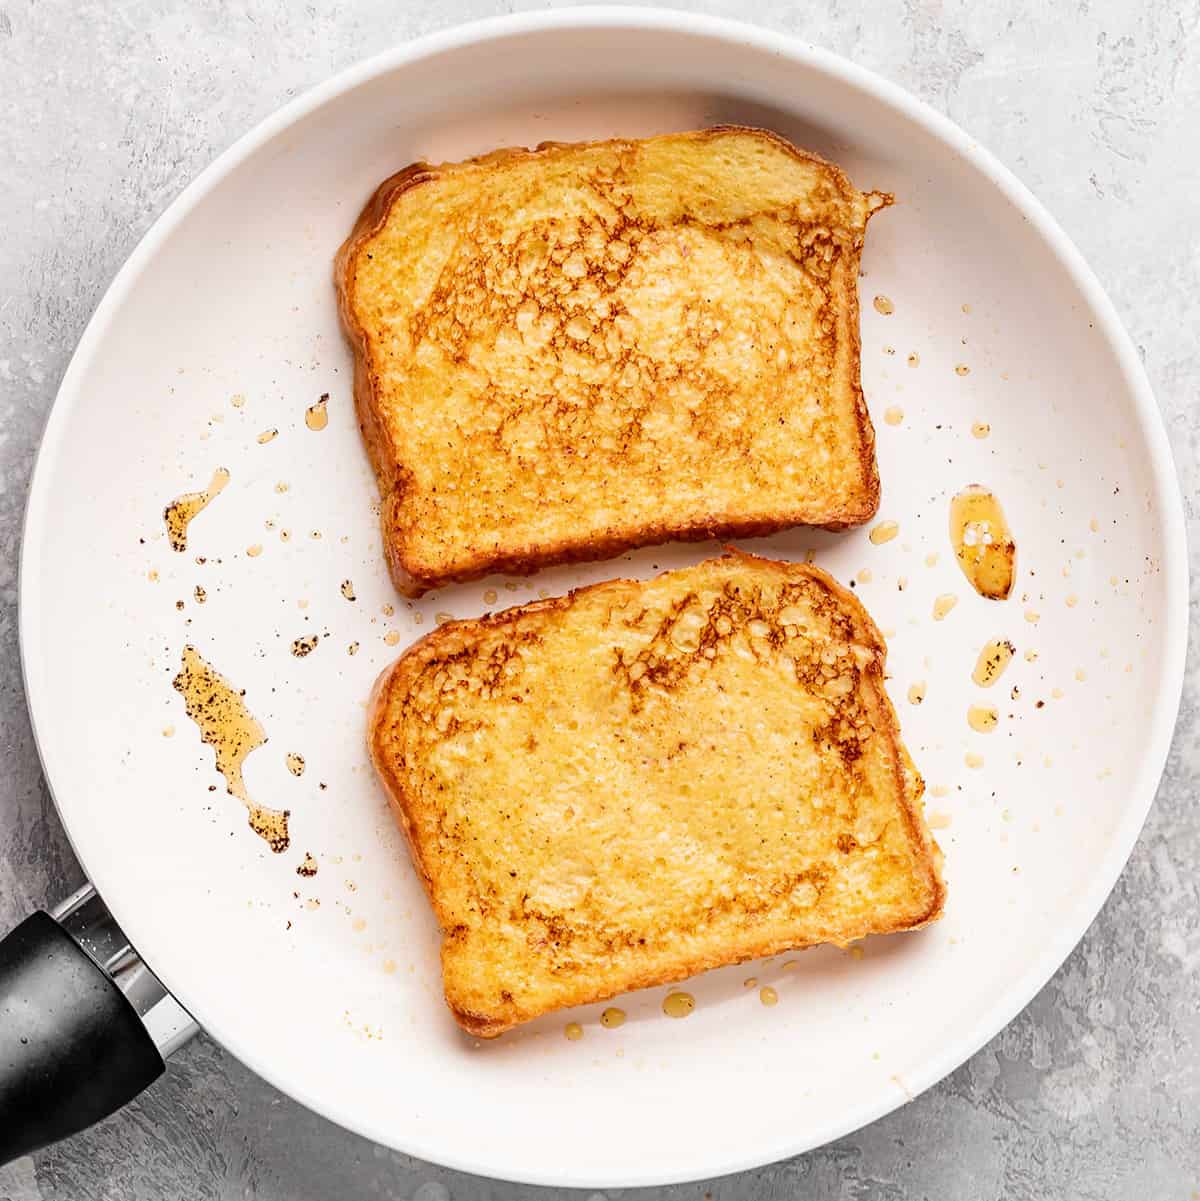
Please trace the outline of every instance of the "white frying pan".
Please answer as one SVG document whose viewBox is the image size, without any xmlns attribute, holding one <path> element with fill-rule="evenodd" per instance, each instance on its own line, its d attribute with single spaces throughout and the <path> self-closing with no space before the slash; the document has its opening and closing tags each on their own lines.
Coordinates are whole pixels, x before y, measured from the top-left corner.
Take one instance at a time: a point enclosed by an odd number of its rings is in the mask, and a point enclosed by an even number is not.
<svg viewBox="0 0 1200 1201">
<path fill-rule="evenodd" d="M 112 286 L 81 342 L 48 424 L 30 498 L 21 580 L 21 633 L 29 704 L 46 773 L 76 853 L 139 955 L 208 1032 L 278 1087 L 348 1128 L 415 1155 L 481 1174 L 564 1186 L 642 1185 L 718 1175 L 803 1151 L 872 1120 L 936 1081 L 994 1035 L 1040 988 L 1083 933 L 1123 867 L 1156 788 L 1180 694 L 1187 598 L 1181 505 L 1163 427 L 1135 354 L 1091 272 L 1033 197 L 962 132 L 891 85 L 795 39 L 679 12 L 580 8 L 489 22 L 425 38 L 345 73 L 262 124 L 202 175 L 153 228 Z M 946 857 L 947 917 L 927 932 L 711 973 L 693 982 L 697 1011 L 681 1022 L 662 1016 L 662 989 L 626 998 L 627 1024 L 610 1031 L 590 1006 L 482 1046 L 459 1033 L 441 1001 L 436 929 L 363 752 L 363 704 L 376 673 L 445 613 L 468 616 L 589 581 L 695 561 L 715 548 L 673 546 L 523 580 L 490 579 L 405 604 L 385 579 L 369 474 L 351 409 L 350 362 L 335 320 L 330 259 L 376 182 L 416 158 L 450 159 L 505 145 L 647 133 L 724 122 L 766 125 L 841 162 L 858 185 L 894 191 L 899 203 L 872 221 L 861 283 L 864 385 L 877 428 L 885 518 L 900 523 L 894 541 L 797 532 L 747 545 L 760 553 L 816 559 L 857 591 L 890 638 L 891 687 Z M 270 739 L 244 765 L 250 797 L 291 813 L 291 849 L 276 855 L 251 830 L 170 683 L 190 642 L 244 694 Z M 1002 501 L 1018 542 L 1019 582 L 1009 602 L 988 602 L 970 591 L 948 545 L 948 498 L 969 483 L 988 484 Z M 230 484 L 192 524 L 186 554 L 169 548 L 161 511 L 178 494 L 203 487 L 224 466 Z M 986 699 L 970 677 L 982 644 L 1008 637 L 1018 654 Z M 967 707 L 984 698 L 1000 707 L 1000 725 L 989 735 L 968 728 Z M 309 430 L 304 410 L 328 392 L 328 428 Z M 779 1004 L 763 1006 L 748 977 L 778 990 Z M 316 634 L 316 650 L 295 658 L 292 640 Z M 943 593 L 959 602 L 940 622 L 931 613 Z M 318 862 L 315 877 L 295 872 L 307 852 Z M 305 757 L 303 776 L 288 772 L 288 752 Z M 563 1038 L 567 1019 L 583 1025 L 581 1041 Z"/>
</svg>

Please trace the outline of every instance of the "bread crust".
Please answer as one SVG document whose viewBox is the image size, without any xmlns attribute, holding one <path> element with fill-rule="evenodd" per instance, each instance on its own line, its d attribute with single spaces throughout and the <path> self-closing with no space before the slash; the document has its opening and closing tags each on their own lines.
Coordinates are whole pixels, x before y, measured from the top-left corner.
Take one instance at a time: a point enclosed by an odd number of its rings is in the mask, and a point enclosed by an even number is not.
<svg viewBox="0 0 1200 1201">
<path fill-rule="evenodd" d="M 765 518 L 750 519 L 713 510 L 684 521 L 651 521 L 581 537 L 571 537 L 464 556 L 459 567 L 452 570 L 443 565 L 428 568 L 405 557 L 398 533 L 397 513 L 412 479 L 397 439 L 403 432 L 389 429 L 380 412 L 380 383 L 371 365 L 367 332 L 359 321 L 354 298 L 355 261 L 361 248 L 381 231 L 400 196 L 439 178 L 445 168 L 419 160 L 388 178 L 373 193 L 335 257 L 334 278 L 340 321 L 354 356 L 353 393 L 360 430 L 381 492 L 380 519 L 386 558 L 395 587 L 403 595 L 414 598 L 447 584 L 467 582 L 494 573 L 526 575 L 548 566 L 612 558 L 634 548 L 667 542 L 754 538 L 809 523 L 802 512 L 782 510 Z M 880 482 L 875 452 L 875 436 L 860 382 L 861 341 L 857 286 L 847 287 L 842 326 L 836 336 L 845 339 L 853 366 L 850 374 L 858 436 L 856 447 L 863 479 L 862 488 L 830 519 L 817 527 L 834 531 L 861 525 L 877 514 L 880 500 Z M 693 132 L 690 137 L 711 138 L 735 133 L 764 138 L 801 161 L 821 166 L 847 195 L 857 192 L 843 171 L 817 154 L 799 148 L 772 131 L 737 125 L 719 125 Z M 503 148 L 462 162 L 496 165 L 532 158 L 572 144 L 545 140 L 535 148 Z M 868 216 L 895 202 L 889 193 L 868 192 Z"/>
<path fill-rule="evenodd" d="M 713 952 L 676 958 L 669 967 L 648 966 L 617 981 L 582 981 L 567 999 L 547 1008 L 527 1012 L 514 1005 L 502 1014 L 471 1011 L 447 990 L 446 1001 L 459 1025 L 470 1034 L 487 1039 L 552 1009 L 607 1000 L 628 991 L 674 983 L 710 969 L 830 942 L 841 946 L 866 935 L 917 930 L 941 918 L 947 893 L 941 873 L 942 854 L 924 819 L 921 803 L 924 784 L 901 740 L 898 720 L 883 683 L 887 644 L 856 596 L 815 565 L 770 560 L 729 548 L 721 559 L 708 562 L 735 562 L 760 572 L 771 572 L 792 580 L 803 577 L 816 582 L 854 623 L 854 641 L 871 653 L 863 674 L 863 694 L 891 750 L 898 814 L 923 870 L 930 897 L 926 909 L 911 919 L 890 924 L 871 921 L 840 931 L 840 937 L 799 940 L 793 937 L 757 938 L 750 929 L 743 940 L 729 940 Z M 407 649 L 377 680 L 367 710 L 368 749 L 394 815 L 408 843 L 413 863 L 444 932 L 443 955 L 454 936 L 453 917 L 444 907 L 435 870 L 417 833 L 423 799 L 410 791 L 390 749 L 388 716 L 395 697 L 406 695 L 414 670 L 445 652 L 449 656 L 485 631 L 514 630 L 536 617 L 568 611 L 585 596 L 637 582 L 618 578 L 476 619 L 444 623 Z"/>
</svg>

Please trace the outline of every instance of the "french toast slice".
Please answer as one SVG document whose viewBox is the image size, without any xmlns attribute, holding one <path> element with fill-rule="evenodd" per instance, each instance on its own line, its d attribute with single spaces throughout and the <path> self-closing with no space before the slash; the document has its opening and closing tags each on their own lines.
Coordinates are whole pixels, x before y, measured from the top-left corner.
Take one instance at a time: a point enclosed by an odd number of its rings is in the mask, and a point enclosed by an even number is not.
<svg viewBox="0 0 1200 1201">
<path fill-rule="evenodd" d="M 867 521 L 878 508 L 879 488 L 872 427 L 860 387 L 857 275 L 868 218 L 891 197 L 857 191 L 839 168 L 762 129 L 720 127 L 650 138 L 503 150 L 461 163 L 412 165 L 379 186 L 337 257 L 335 275 L 342 322 L 354 352 L 358 418 L 380 487 L 382 533 L 393 579 L 406 596 L 496 571 L 524 573 L 549 564 L 608 557 L 631 547 L 670 540 L 761 535 L 800 523 L 838 529 Z"/>
<path fill-rule="evenodd" d="M 475 620 L 448 622 L 414 645 L 379 678 L 369 711 L 369 749 L 443 931 L 442 964 L 446 1000 L 461 1027 L 486 1038 L 547 1012 L 685 978 L 709 968 L 792 949 L 924 926 L 943 912 L 942 858 L 922 816 L 922 782 L 900 740 L 897 719 L 884 689 L 885 644 L 857 598 L 815 567 L 733 553 L 647 581 L 614 580 Z"/>
</svg>

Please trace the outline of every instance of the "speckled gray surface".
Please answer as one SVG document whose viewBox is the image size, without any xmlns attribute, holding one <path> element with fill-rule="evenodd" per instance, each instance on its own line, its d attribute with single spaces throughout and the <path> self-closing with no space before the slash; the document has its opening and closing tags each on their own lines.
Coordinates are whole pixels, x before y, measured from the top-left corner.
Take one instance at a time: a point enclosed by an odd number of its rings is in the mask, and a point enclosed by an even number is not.
<svg viewBox="0 0 1200 1201">
<path fill-rule="evenodd" d="M 110 279 L 152 220 L 215 154 L 291 96 L 376 49 L 451 23 L 527 5 L 461 0 L 426 6 L 386 0 L 317 5 L 271 0 L 81 4 L 0 1 L 5 233 L 0 246 L 0 666 L 0 735 L 7 767 L 0 784 L 0 929 L 69 891 L 81 877 L 41 780 L 21 690 L 16 629 L 16 573 L 24 495 L 43 421 L 68 358 Z M 1044 1198 L 1200 1199 L 1200 753 L 1196 748 L 1200 663 L 1193 645 L 1181 719 L 1157 803 L 1125 873 L 1097 922 L 1052 982 L 1005 1032 L 939 1086 L 870 1128 L 802 1158 L 717 1182 L 635 1193 L 642 1198 Z M 1142 355 L 1166 418 L 1182 478 L 1193 544 L 1200 473 L 1200 224 L 1193 219 L 1200 187 L 1200 0 L 1080 0 L 1050 6 L 1037 0 L 903 0 L 819 0 L 800 6 L 763 0 L 692 5 L 806 36 L 906 86 L 958 121 L 1028 182 L 1079 245 L 1112 295 Z M 349 1135 L 279 1094 L 204 1037 L 179 1054 L 164 1078 L 127 1111 L 77 1139 L 0 1170 L 0 1197 L 18 1200 L 167 1198 L 379 1198 L 436 1201 L 556 1195 L 442 1171 Z"/>
</svg>

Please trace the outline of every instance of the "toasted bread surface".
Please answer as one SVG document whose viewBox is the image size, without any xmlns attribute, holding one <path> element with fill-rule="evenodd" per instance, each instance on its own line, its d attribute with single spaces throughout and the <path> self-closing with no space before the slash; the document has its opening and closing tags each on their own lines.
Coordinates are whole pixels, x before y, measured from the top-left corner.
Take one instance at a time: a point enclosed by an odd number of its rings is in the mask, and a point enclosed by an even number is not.
<svg viewBox="0 0 1200 1201">
<path fill-rule="evenodd" d="M 720 127 L 653 138 L 506 150 L 457 164 L 414 164 L 379 186 L 337 258 L 335 275 L 343 324 L 355 353 L 355 393 L 364 437 L 379 481 L 384 542 L 396 586 L 409 595 L 497 570 L 524 572 L 552 563 L 603 557 L 664 539 L 759 535 L 797 524 L 842 527 L 864 522 L 879 506 L 873 432 L 861 392 L 856 281 L 868 217 L 891 198 L 857 191 L 838 168 L 764 130 Z"/>
<path fill-rule="evenodd" d="M 410 648 L 377 682 L 369 719 L 369 749 L 443 930 L 442 962 L 446 1000 L 462 1027 L 486 1038 L 546 1012 L 684 978 L 709 968 L 794 948 L 919 927 L 941 915 L 944 896 L 939 853 L 920 811 L 921 781 L 905 749 L 884 686 L 885 643 L 857 599 L 816 567 L 732 554 L 644 582 L 616 580 L 477 620 L 447 623 Z"/>
</svg>

